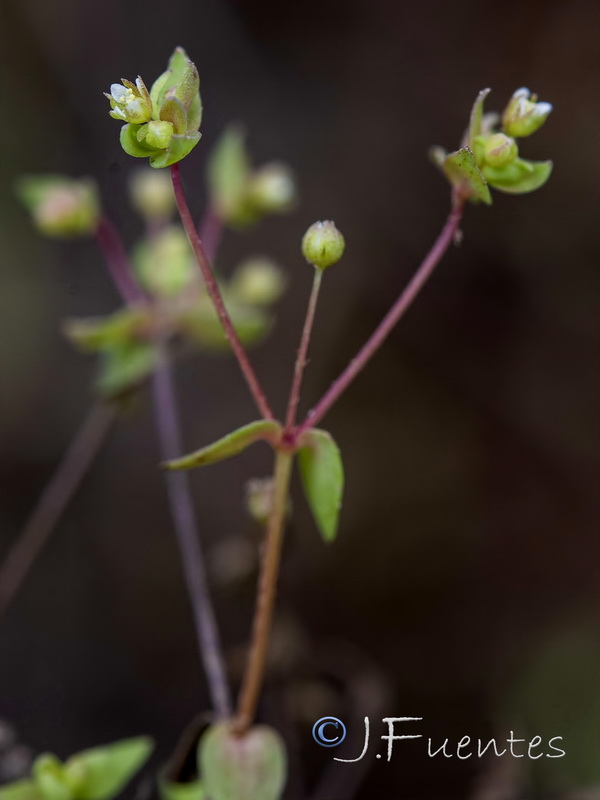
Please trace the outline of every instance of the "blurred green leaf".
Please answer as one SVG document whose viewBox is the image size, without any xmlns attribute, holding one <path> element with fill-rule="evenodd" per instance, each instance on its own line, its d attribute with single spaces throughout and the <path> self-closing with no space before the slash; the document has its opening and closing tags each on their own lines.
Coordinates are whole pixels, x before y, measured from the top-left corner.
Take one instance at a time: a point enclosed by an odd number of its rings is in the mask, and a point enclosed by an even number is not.
<svg viewBox="0 0 600 800">
<path fill-rule="evenodd" d="M 65 334 L 77 347 L 85 352 L 96 352 L 119 345 L 123 345 L 133 341 L 139 341 L 151 331 L 152 318 L 150 309 L 139 307 L 122 309 L 106 317 L 73 319 L 66 321 L 63 325 L 63 330 Z"/>
<path fill-rule="evenodd" d="M 75 795 L 72 789 L 72 785 L 68 779 L 65 767 L 59 759 L 52 754 L 44 753 L 37 757 L 34 762 L 32 768 L 32 773 L 35 785 L 37 786 L 45 800 L 75 800 Z"/>
<path fill-rule="evenodd" d="M 45 800 L 44 796 L 32 780 L 24 780 L 0 787 L 0 800 Z"/>
<path fill-rule="evenodd" d="M 257 441 L 266 441 L 273 444 L 279 439 L 281 432 L 281 425 L 273 420 L 260 420 L 244 426 L 234 431 L 210 445 L 192 453 L 171 461 L 165 462 L 162 467 L 171 470 L 186 470 L 215 463 L 231 457 L 241 452 Z"/>
<path fill-rule="evenodd" d="M 173 783 L 160 778 L 159 783 L 160 800 L 208 800 L 204 790 L 201 780 L 185 783 Z"/>
<path fill-rule="evenodd" d="M 452 185 L 471 200 L 484 202 L 488 205 L 492 203 L 491 195 L 484 176 L 477 166 L 472 152 L 468 147 L 464 147 L 459 150 L 448 155 L 444 162 L 443 169 Z"/>
<path fill-rule="evenodd" d="M 212 207 L 223 220 L 229 221 L 237 215 L 240 207 L 243 204 L 250 170 L 249 162 L 245 146 L 245 136 L 242 128 L 237 125 L 231 125 L 226 128 L 209 157 L 207 169 L 208 184 Z"/>
<path fill-rule="evenodd" d="M 202 349 L 218 353 L 230 351 L 230 345 L 226 337 L 213 305 L 207 297 L 203 295 L 194 308 L 185 309 L 178 315 L 178 323 L 185 334 L 197 345 Z M 253 306 L 240 304 L 230 299 L 232 293 L 228 292 L 225 297 L 228 310 L 237 333 L 242 343 L 246 346 L 254 344 L 262 339 L 269 331 L 273 317 L 263 309 Z"/>
<path fill-rule="evenodd" d="M 298 460 L 304 491 L 318 527 L 325 541 L 332 542 L 336 537 L 344 487 L 344 474 L 341 454 L 335 442 L 328 432 L 317 429 L 310 429 L 303 434 L 299 442 Z"/>
<path fill-rule="evenodd" d="M 199 762 L 199 770 L 205 785 L 205 790 L 210 800 L 280 800 L 285 786 L 287 769 L 287 760 L 284 742 L 277 732 L 266 726 L 256 726 L 241 737 L 235 736 L 231 731 L 229 723 L 223 722 L 212 726 L 203 736 L 200 742 L 198 754 Z"/>
<path fill-rule="evenodd" d="M 513 723 L 519 736 L 541 736 L 543 743 L 537 751 L 546 753 L 544 757 L 529 762 L 535 785 L 541 797 L 556 792 L 597 786 L 600 782 L 600 650 L 596 621 L 576 624 L 556 633 L 539 647 L 508 692 L 501 713 L 503 718 Z M 557 755 L 547 746 L 552 737 L 562 737 L 562 741 L 555 741 L 555 746 L 563 749 L 567 754 L 559 758 L 548 758 L 546 754 Z"/>
<path fill-rule="evenodd" d="M 188 285 L 195 275 L 195 268 L 192 251 L 186 235 L 181 226 L 173 225 L 165 228 L 153 237 L 143 239 L 136 247 L 133 254 L 133 262 L 137 276 L 144 287 L 153 294 L 162 297 L 169 297 L 177 295 Z"/>
<path fill-rule="evenodd" d="M 77 789 L 76 800 L 109 800 L 118 794 L 149 758 L 154 746 L 152 739 L 145 737 L 136 737 L 83 751 L 71 757 L 65 764 L 67 775 L 72 775 L 76 781 Z"/>
<path fill-rule="evenodd" d="M 136 386 L 151 373 L 156 362 L 156 353 L 153 345 L 145 342 L 128 342 L 103 351 L 100 373 L 97 382 L 97 387 L 101 395 L 108 398 L 116 396 Z"/>
</svg>

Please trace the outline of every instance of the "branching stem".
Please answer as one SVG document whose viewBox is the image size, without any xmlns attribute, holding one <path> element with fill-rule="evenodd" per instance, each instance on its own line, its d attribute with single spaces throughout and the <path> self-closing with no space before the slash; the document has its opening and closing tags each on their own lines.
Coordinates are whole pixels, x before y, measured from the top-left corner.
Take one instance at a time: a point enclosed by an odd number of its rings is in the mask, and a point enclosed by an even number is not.
<svg viewBox="0 0 600 800">
<path fill-rule="evenodd" d="M 407 286 L 367 342 L 313 409 L 309 413 L 304 421 L 295 431 L 295 440 L 308 428 L 316 426 L 377 351 L 395 326 L 410 306 L 451 244 L 459 228 L 465 203 L 455 196 L 451 211 L 443 228 L 436 241 Z"/>
</svg>

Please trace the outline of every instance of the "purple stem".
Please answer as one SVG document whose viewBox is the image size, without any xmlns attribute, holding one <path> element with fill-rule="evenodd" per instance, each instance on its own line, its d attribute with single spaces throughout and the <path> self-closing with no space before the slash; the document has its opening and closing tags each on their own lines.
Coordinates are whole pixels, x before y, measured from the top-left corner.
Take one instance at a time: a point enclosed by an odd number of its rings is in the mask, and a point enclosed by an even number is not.
<svg viewBox="0 0 600 800">
<path fill-rule="evenodd" d="M 442 230 L 428 254 L 403 292 L 366 343 L 313 409 L 308 414 L 306 418 L 294 433 L 295 441 L 306 429 L 316 426 L 381 346 L 392 330 L 410 306 L 432 273 L 452 242 L 461 222 L 464 206 L 464 202 L 454 197 L 452 209 Z"/>
<path fill-rule="evenodd" d="M 181 220 L 195 255 L 209 295 L 227 338 L 237 359 L 250 391 L 261 414 L 266 419 L 273 419 L 273 415 L 261 386 L 230 318 L 207 255 L 200 239 L 185 197 L 182 185 L 178 163 L 171 165 L 172 181 L 176 200 Z"/>
<path fill-rule="evenodd" d="M 232 707 L 222 655 L 222 650 L 209 589 L 206 569 L 199 541 L 199 535 L 196 518 L 192 502 L 188 476 L 186 472 L 164 472 L 170 505 L 181 552 L 185 580 L 192 606 L 198 643 L 206 673 L 213 706 L 217 716 L 222 718 L 230 716 Z M 179 457 L 183 453 L 172 375 L 167 354 L 163 345 L 159 350 L 159 358 L 152 377 L 152 383 L 156 425 L 160 444 L 161 460 L 166 461 Z"/>
<path fill-rule="evenodd" d="M 194 616 L 197 639 L 215 712 L 222 718 L 231 714 L 231 703 L 223 665 L 222 652 L 209 590 L 203 554 L 199 544 L 199 535 L 187 475 L 180 473 L 165 473 L 165 477 L 174 525 L 180 548 L 186 585 Z M 168 460 L 182 455 L 181 438 L 172 377 L 167 353 L 159 342 L 158 362 L 152 376 L 154 399 L 155 420 L 160 442 L 162 460 Z M 102 247 L 112 277 L 125 302 L 131 305 L 145 299 L 143 293 L 135 279 L 124 247 L 117 231 L 108 220 L 103 220 L 98 230 L 98 240 Z"/>
<path fill-rule="evenodd" d="M 3 616 L 22 583 L 28 571 L 46 543 L 56 524 L 80 485 L 107 435 L 114 418 L 113 408 L 98 404 L 91 408 L 41 496 L 38 503 L 0 569 L 0 618 Z"/>
<path fill-rule="evenodd" d="M 144 296 L 132 273 L 128 257 L 118 232 L 108 218 L 103 216 L 100 220 L 96 233 L 97 242 L 103 253 L 112 279 L 121 296 L 128 304 L 133 305 L 144 300 Z"/>
</svg>

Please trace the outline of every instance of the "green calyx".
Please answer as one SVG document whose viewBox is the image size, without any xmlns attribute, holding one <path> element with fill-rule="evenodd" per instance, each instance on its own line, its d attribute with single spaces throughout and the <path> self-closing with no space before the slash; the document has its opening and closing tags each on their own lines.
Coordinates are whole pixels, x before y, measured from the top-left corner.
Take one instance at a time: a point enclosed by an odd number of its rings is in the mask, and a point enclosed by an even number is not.
<svg viewBox="0 0 600 800">
<path fill-rule="evenodd" d="M 317 269 L 324 270 L 338 261 L 342 257 L 345 247 L 345 240 L 333 221 L 319 221 L 310 226 L 303 236 L 301 248 L 305 259 Z"/>
<path fill-rule="evenodd" d="M 74 179 L 58 175 L 34 175 L 21 177 L 16 186 L 17 194 L 30 213 L 36 226 L 41 233 L 58 238 L 70 238 L 92 235 L 96 230 L 100 215 L 100 203 L 95 182 L 90 178 Z"/>
<path fill-rule="evenodd" d="M 536 162 L 520 158 L 515 137 L 529 136 L 542 125 L 552 109 L 549 103 L 541 103 L 524 88 L 514 93 L 502 116 L 502 131 L 495 130 L 500 115 L 483 113 L 483 104 L 490 90 L 486 89 L 479 93 L 471 112 L 469 126 L 461 149 L 449 154 L 437 147 L 431 150 L 432 161 L 442 170 L 461 199 L 491 204 L 492 199 L 489 186 L 505 193 L 518 194 L 527 193 L 539 188 L 548 180 L 552 171 L 552 161 Z"/>
<path fill-rule="evenodd" d="M 127 154 L 137 158 L 148 158 L 152 168 L 163 168 L 178 162 L 194 148 L 202 136 L 199 132 L 202 110 L 197 69 L 181 47 L 176 49 L 170 59 L 168 69 L 154 82 L 149 93 L 140 77 L 135 84 L 123 79 L 123 86 L 116 84 L 111 85 L 111 94 L 106 94 L 111 106 L 110 116 L 128 123 L 122 128 L 120 136 L 121 145 Z"/>
</svg>

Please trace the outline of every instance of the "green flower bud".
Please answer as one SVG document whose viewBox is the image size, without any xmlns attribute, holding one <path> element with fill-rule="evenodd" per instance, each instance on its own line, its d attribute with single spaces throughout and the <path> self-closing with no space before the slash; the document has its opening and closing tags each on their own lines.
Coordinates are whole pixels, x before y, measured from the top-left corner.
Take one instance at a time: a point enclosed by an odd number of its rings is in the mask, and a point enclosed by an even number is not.
<svg viewBox="0 0 600 800">
<path fill-rule="evenodd" d="M 243 304 L 254 305 L 268 305 L 277 301 L 285 289 L 285 279 L 281 270 L 272 260 L 265 258 L 252 258 L 242 263 L 235 272 L 229 285 L 229 289 L 236 300 Z"/>
<path fill-rule="evenodd" d="M 552 110 L 552 104 L 545 102 L 537 102 L 537 95 L 532 95 L 527 88 L 521 88 L 514 93 L 503 114 L 502 125 L 504 132 L 508 135 L 514 137 L 526 137 L 538 130 L 543 124 Z"/>
<path fill-rule="evenodd" d="M 171 138 L 174 133 L 174 128 L 172 123 L 167 121 L 150 121 L 149 123 L 140 127 L 137 132 L 137 137 L 139 142 L 145 142 L 148 147 L 155 149 L 166 149 L 169 145 Z"/>
<path fill-rule="evenodd" d="M 60 176 L 25 176 L 18 181 L 17 192 L 21 200 L 31 213 L 36 227 L 44 234 L 60 238 L 68 238 L 93 234 L 97 227 L 100 213 L 96 184 L 90 179 L 71 179 Z"/>
<path fill-rule="evenodd" d="M 123 78 L 121 84 L 112 84 L 110 94 L 104 93 L 110 102 L 111 108 L 109 115 L 115 119 L 134 124 L 141 124 L 150 120 L 152 116 L 152 104 L 150 95 L 142 79 L 138 77 L 135 84 Z"/>
<path fill-rule="evenodd" d="M 271 213 L 282 213 L 288 211 L 293 204 L 296 197 L 295 183 L 292 172 L 285 164 L 277 163 L 272 163 L 264 166 L 252 173 L 248 181 L 247 194 L 247 202 L 253 206 L 257 212 L 266 214 Z"/>
<path fill-rule="evenodd" d="M 483 148 L 483 158 L 486 163 L 493 167 L 504 167 L 511 163 L 517 158 L 518 152 L 518 148 L 514 139 L 502 133 L 497 133 L 485 138 Z"/>
<path fill-rule="evenodd" d="M 156 219 L 161 220 L 170 217 L 175 208 L 175 201 L 171 181 L 167 173 L 147 168 L 138 169 L 130 178 L 129 187 L 131 201 L 135 209 L 144 217 L 151 220 Z"/>
<path fill-rule="evenodd" d="M 188 240 L 181 226 L 172 225 L 150 240 L 144 240 L 137 247 L 134 252 L 133 260 L 137 275 L 144 287 L 154 295 L 166 297 L 176 296 L 188 285 L 195 275 L 193 256 Z"/>
<path fill-rule="evenodd" d="M 345 239 L 332 221 L 321 221 L 315 223 L 308 228 L 302 240 L 302 252 L 306 260 L 318 269 L 323 270 L 337 262 L 341 257 L 345 248 Z"/>
</svg>

